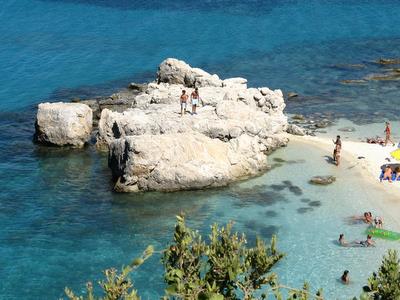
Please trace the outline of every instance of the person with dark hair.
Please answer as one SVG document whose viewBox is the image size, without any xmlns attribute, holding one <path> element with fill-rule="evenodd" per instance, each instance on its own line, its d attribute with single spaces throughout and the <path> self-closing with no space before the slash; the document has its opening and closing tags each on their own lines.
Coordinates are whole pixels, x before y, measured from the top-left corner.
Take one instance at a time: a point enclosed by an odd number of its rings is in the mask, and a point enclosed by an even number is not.
<svg viewBox="0 0 400 300">
<path fill-rule="evenodd" d="M 375 242 L 372 240 L 372 236 L 371 235 L 367 235 L 367 239 L 364 241 L 360 241 L 359 244 L 365 247 L 373 247 L 375 246 Z"/>
<path fill-rule="evenodd" d="M 187 95 L 185 90 L 182 90 L 182 93 L 180 97 L 181 111 L 181 116 L 186 113 L 186 109 L 187 105 L 188 95 Z"/>
<path fill-rule="evenodd" d="M 344 284 L 349 284 L 350 282 L 349 271 L 347 270 L 346 269 L 341 277 L 341 282 Z"/>
<path fill-rule="evenodd" d="M 338 135 L 336 139 L 336 141 L 332 140 L 335 145 L 335 147 L 333 153 L 333 160 L 336 164 L 338 167 L 340 163 L 340 154 L 342 145 L 340 136 Z"/>
</svg>

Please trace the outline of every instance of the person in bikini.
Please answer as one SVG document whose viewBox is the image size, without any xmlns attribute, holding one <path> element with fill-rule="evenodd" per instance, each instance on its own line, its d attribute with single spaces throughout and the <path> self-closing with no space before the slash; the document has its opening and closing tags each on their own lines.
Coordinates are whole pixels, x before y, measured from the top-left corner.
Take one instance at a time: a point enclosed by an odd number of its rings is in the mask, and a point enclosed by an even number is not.
<svg viewBox="0 0 400 300">
<path fill-rule="evenodd" d="M 391 127 L 389 122 L 386 122 L 386 126 L 384 131 L 385 135 L 385 139 L 384 146 L 386 146 L 388 142 L 391 142 L 395 147 L 395 143 L 392 141 L 391 136 Z"/>
<path fill-rule="evenodd" d="M 191 94 L 192 113 L 193 114 L 197 114 L 196 109 L 199 104 L 200 97 L 199 94 L 197 86 L 194 91 Z"/>
<path fill-rule="evenodd" d="M 334 145 L 335 143 L 335 148 L 333 152 L 333 160 L 336 164 L 338 167 L 340 163 L 340 154 L 342 145 L 341 140 L 339 135 L 338 134 L 336 141 L 333 140 Z"/>
<path fill-rule="evenodd" d="M 395 179 L 396 181 L 400 179 L 400 168 L 398 165 L 396 168 L 395 166 L 394 172 L 396 175 Z"/>
<path fill-rule="evenodd" d="M 182 90 L 182 93 L 180 97 L 181 111 L 181 116 L 182 116 L 186 113 L 186 109 L 187 105 L 188 95 L 187 95 L 185 90 Z"/>
<path fill-rule="evenodd" d="M 392 176 L 393 172 L 391 167 L 390 166 L 386 166 L 384 171 L 383 178 L 381 180 L 382 183 L 382 180 L 388 179 L 389 182 L 392 182 Z"/>
</svg>

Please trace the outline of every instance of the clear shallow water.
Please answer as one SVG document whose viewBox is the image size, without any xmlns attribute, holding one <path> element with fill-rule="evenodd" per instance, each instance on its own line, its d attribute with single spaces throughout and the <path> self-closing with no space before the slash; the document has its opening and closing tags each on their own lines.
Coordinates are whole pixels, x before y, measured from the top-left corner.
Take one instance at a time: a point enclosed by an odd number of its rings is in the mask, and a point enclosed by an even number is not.
<svg viewBox="0 0 400 300">
<path fill-rule="evenodd" d="M 352 86 L 340 84 L 340 80 L 363 78 L 372 74 L 384 72 L 384 68 L 372 63 L 380 57 L 400 57 L 400 35 L 398 23 L 400 4 L 396 1 L 281 1 L 176 1 L 172 4 L 160 1 L 61 1 L 5 0 L 1 5 L 0 49 L 0 163 L 0 277 L 8 279 L 0 285 L 0 299 L 55 299 L 63 295 L 63 286 L 68 285 L 78 291 L 88 279 L 96 280 L 101 269 L 126 263 L 150 243 L 160 248 L 168 242 L 175 215 L 182 210 L 187 213 L 193 226 L 204 232 L 216 220 L 223 222 L 233 219 L 237 222 L 237 229 L 245 231 L 253 238 L 257 233 L 267 239 L 273 231 L 278 233 L 281 247 L 289 256 L 276 268 L 283 281 L 297 287 L 307 278 L 316 287 L 323 287 L 330 297 L 344 298 L 358 293 L 368 274 L 376 267 L 385 248 L 398 246 L 380 241 L 377 249 L 342 249 L 333 244 L 340 230 L 350 238 L 362 238 L 363 227 L 345 225 L 342 217 L 367 210 L 379 213 L 379 195 L 363 186 L 359 181 L 339 182 L 334 186 L 318 190 L 306 184 L 308 177 L 317 173 L 317 168 L 332 168 L 324 163 L 321 152 L 314 153 L 322 160 L 308 161 L 312 155 L 303 148 L 292 146 L 274 155 L 289 159 L 304 159 L 309 162 L 282 166 L 263 176 L 227 189 L 169 194 L 117 195 L 112 193 L 105 158 L 91 149 L 71 151 L 44 148 L 31 144 L 35 105 L 42 100 L 62 100 L 110 93 L 133 81 L 153 80 L 156 67 L 162 59 L 173 56 L 226 77 L 241 76 L 248 78 L 251 86 L 267 86 L 300 93 L 303 99 L 288 101 L 288 112 L 299 113 L 329 112 L 363 123 L 385 118 L 398 120 L 399 81 L 375 82 Z M 140 270 L 135 282 L 145 299 L 153 299 L 164 289 L 156 270 L 162 271 L 157 256 Z M 344 268 L 350 269 L 354 284 L 335 293 L 336 279 Z M 303 190 L 303 195 L 297 197 L 287 189 L 280 191 L 270 186 L 289 179 Z M 303 198 L 320 201 L 321 205 L 303 213 L 308 204 L 301 202 Z M 345 64 L 363 64 L 362 68 L 349 67 Z M 392 219 L 386 222 L 398 230 Z"/>
</svg>

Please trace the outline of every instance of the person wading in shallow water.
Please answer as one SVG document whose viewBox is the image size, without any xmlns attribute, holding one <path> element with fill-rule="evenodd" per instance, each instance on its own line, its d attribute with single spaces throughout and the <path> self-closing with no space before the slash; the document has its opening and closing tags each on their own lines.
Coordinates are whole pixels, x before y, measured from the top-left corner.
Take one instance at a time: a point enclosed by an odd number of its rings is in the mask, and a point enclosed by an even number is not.
<svg viewBox="0 0 400 300">
<path fill-rule="evenodd" d="M 340 154 L 342 145 L 341 140 L 339 135 L 338 134 L 336 141 L 333 140 L 334 145 L 335 143 L 335 148 L 333 152 L 333 160 L 336 164 L 338 167 L 340 163 Z"/>
<path fill-rule="evenodd" d="M 187 105 L 188 95 L 187 95 L 185 90 L 182 90 L 182 93 L 180 97 L 181 111 L 181 116 L 186 113 L 186 109 Z"/>
<path fill-rule="evenodd" d="M 195 114 L 197 114 L 196 109 L 199 103 L 200 98 L 197 86 L 194 91 L 191 94 L 192 113 L 192 115 Z"/>
<path fill-rule="evenodd" d="M 385 141 L 384 146 L 386 146 L 388 142 L 391 142 L 395 147 L 395 143 L 392 141 L 391 136 L 391 127 L 389 122 L 386 122 L 386 126 L 384 131 L 385 135 Z"/>
</svg>

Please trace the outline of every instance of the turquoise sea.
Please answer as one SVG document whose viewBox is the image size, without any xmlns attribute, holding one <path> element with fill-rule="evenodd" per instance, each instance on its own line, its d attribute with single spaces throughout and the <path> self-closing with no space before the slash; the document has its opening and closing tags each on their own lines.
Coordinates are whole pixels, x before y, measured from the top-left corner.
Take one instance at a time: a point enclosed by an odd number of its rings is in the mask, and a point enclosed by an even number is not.
<svg viewBox="0 0 400 300">
<path fill-rule="evenodd" d="M 101 0 L 2 0 L 0 8 L 0 185 L 0 299 L 57 299 L 63 296 L 63 288 L 67 285 L 80 292 L 87 280 L 97 281 L 104 268 L 126 264 L 150 243 L 160 250 L 170 241 L 176 214 L 184 210 L 192 227 L 206 233 L 213 222 L 236 221 L 236 229 L 248 233 L 250 244 L 257 234 L 266 239 L 277 232 L 280 248 L 289 255 L 274 269 L 285 283 L 298 287 L 307 279 L 314 288 L 323 287 L 328 299 L 348 299 L 359 291 L 387 248 L 400 248 L 398 244 L 380 241 L 376 249 L 342 249 L 333 242 L 342 231 L 350 239 L 364 238 L 364 226 L 346 224 L 345 217 L 369 210 L 381 215 L 379 200 L 382 195 L 362 182 L 353 169 L 337 169 L 325 163 L 323 152 L 295 143 L 273 154 L 270 162 L 277 167 L 263 176 L 222 189 L 166 194 L 153 193 L 144 195 L 112 194 L 106 156 L 98 153 L 90 146 L 82 151 L 40 147 L 32 143 L 36 104 L 45 101 L 67 101 L 75 97 L 85 98 L 112 93 L 132 82 L 144 82 L 154 79 L 158 64 L 167 57 L 175 57 L 224 77 L 247 77 L 251 86 L 266 86 L 300 94 L 299 100 L 288 101 L 287 112 L 311 115 L 322 112 L 363 124 L 387 119 L 399 120 L 400 80 L 366 81 L 361 84 L 342 84 L 341 80 L 355 80 L 388 74 L 400 65 L 382 66 L 374 62 L 380 58 L 400 58 L 400 1 L 266 0 L 167 1 Z M 133 278 L 143 299 L 157 299 L 163 292 L 159 255 L 154 255 Z M 307 179 L 321 171 L 349 179 L 323 189 L 310 186 Z M 338 284 L 337 278 L 344 269 L 349 269 L 354 283 L 345 287 Z M 386 223 L 400 232 L 397 217 L 387 216 Z M 281 167 L 274 158 L 287 160 Z"/>
</svg>

